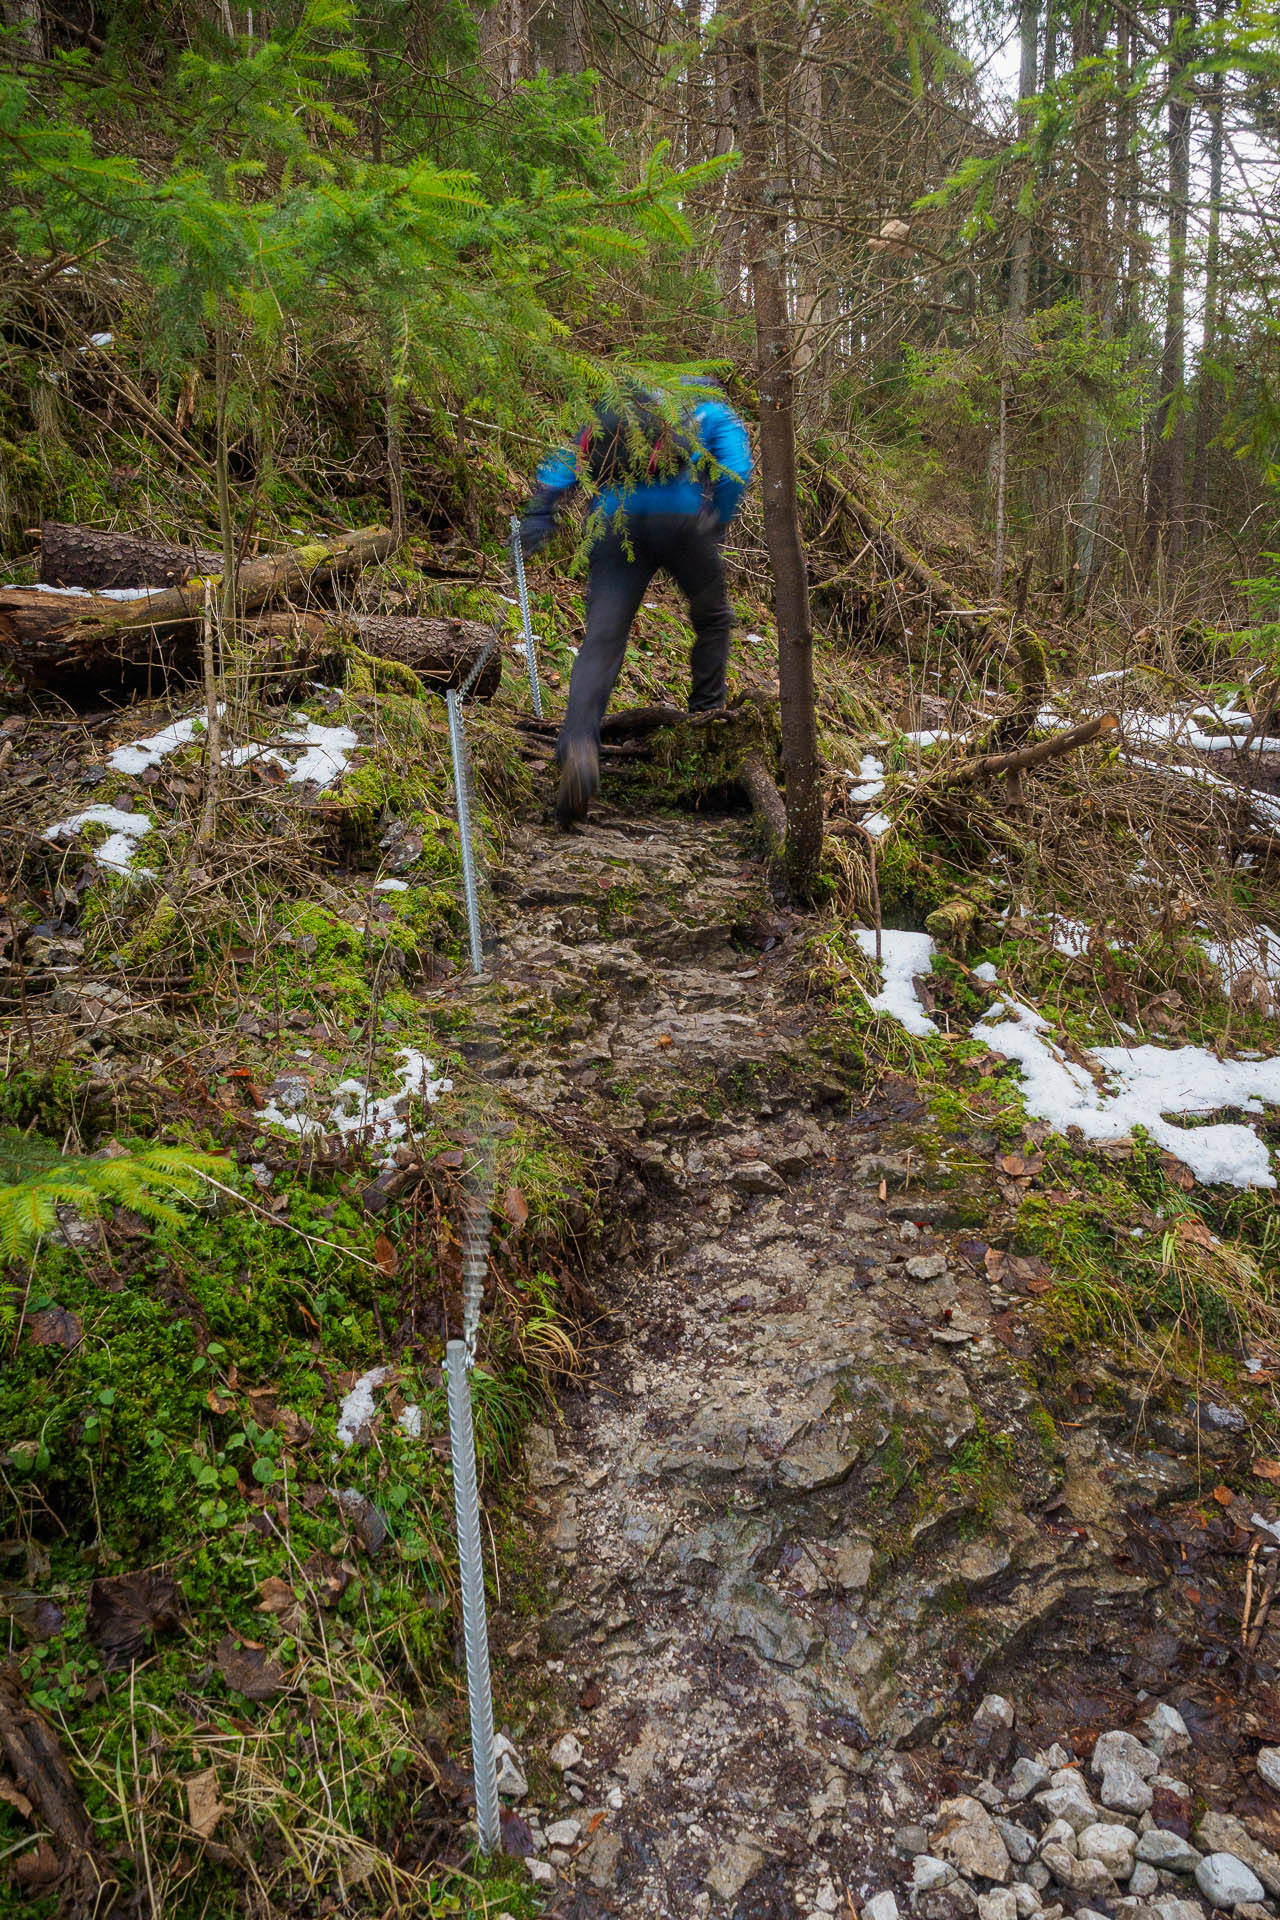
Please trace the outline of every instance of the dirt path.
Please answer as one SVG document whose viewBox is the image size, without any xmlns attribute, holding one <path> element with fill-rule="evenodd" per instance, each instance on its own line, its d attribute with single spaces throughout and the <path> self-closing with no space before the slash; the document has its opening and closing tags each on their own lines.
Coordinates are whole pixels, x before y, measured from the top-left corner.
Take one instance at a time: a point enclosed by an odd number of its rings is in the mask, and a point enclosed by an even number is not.
<svg viewBox="0 0 1280 1920">
<path fill-rule="evenodd" d="M 1058 1432 L 1019 1354 L 1017 1307 L 991 1286 L 947 1158 L 921 1164 L 910 1094 L 849 1108 L 835 1075 L 804 1056 L 807 1016 L 796 930 L 767 903 L 739 823 L 604 815 L 578 837 L 524 829 L 498 878 L 506 991 L 552 997 L 561 1031 L 504 1066 L 548 1112 L 589 1111 L 632 1139 L 649 1187 L 644 1245 L 607 1278 L 617 1337 L 603 1371 L 564 1404 L 560 1430 L 535 1433 L 530 1482 L 552 1561 L 553 1601 L 540 1644 L 583 1757 L 567 1774 L 565 1812 L 583 1822 L 578 1841 L 548 1853 L 564 1885 L 556 1914 L 777 1917 L 831 1914 L 885 1881 L 893 1832 L 920 1805 L 926 1769 L 893 1750 L 920 1741 L 1042 1622 L 1131 1597 L 1143 1584 L 1113 1565 L 1120 1505 L 1195 1470 L 1169 1454 L 1140 1461 L 1096 1424 Z"/>
</svg>

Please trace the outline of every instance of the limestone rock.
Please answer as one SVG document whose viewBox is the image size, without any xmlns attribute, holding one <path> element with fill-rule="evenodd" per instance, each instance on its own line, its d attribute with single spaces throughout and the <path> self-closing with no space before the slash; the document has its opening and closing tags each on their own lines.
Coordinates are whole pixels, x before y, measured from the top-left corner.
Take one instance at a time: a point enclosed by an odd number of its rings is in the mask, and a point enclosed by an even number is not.
<svg viewBox="0 0 1280 1920">
<path fill-rule="evenodd" d="M 896 1851 L 905 1857 L 910 1858 L 927 1854 L 929 1846 L 929 1835 L 927 1829 L 917 1824 L 908 1824 L 896 1830 L 894 1836 L 894 1846 Z"/>
<path fill-rule="evenodd" d="M 863 1904 L 862 1910 L 863 1920 L 899 1920 L 899 1910 L 895 1896 L 892 1891 L 886 1890 L 877 1894 Z"/>
<path fill-rule="evenodd" d="M 500 1796 L 514 1800 L 522 1799 L 528 1794 L 528 1784 L 517 1750 L 506 1736 L 499 1734 L 495 1736 L 494 1747 L 497 1764 L 497 1785 Z"/>
<path fill-rule="evenodd" d="M 1154 1797 L 1152 1788 L 1135 1767 L 1124 1761 L 1117 1761 L 1107 1766 L 1103 1775 L 1100 1797 L 1104 1807 L 1113 1811 L 1140 1814 L 1149 1810 Z"/>
<path fill-rule="evenodd" d="M 973 1716 L 973 1726 L 981 1728 L 1001 1728 L 1012 1729 L 1015 1723 L 1015 1711 L 1013 1705 L 1003 1695 L 989 1694 L 982 1701 Z M 942 1256 L 922 1256 L 908 1263 L 908 1271 L 930 1259 L 940 1259 Z M 913 1274 L 918 1278 L 923 1276 Z"/>
<path fill-rule="evenodd" d="M 730 1184 L 740 1191 L 748 1193 L 774 1193 L 783 1191 L 785 1183 L 773 1167 L 763 1160 L 746 1161 L 734 1168 L 730 1175 Z"/>
<path fill-rule="evenodd" d="M 1017 1920 L 1017 1906 L 1015 1896 L 1010 1888 L 996 1888 L 986 1894 L 979 1896 L 978 1905 L 979 1920 Z"/>
<path fill-rule="evenodd" d="M 1077 1833 L 1097 1820 L 1097 1810 L 1077 1774 L 1073 1784 L 1055 1785 L 1035 1796 L 1036 1803 L 1043 1807 L 1050 1821 L 1065 1820 Z"/>
<path fill-rule="evenodd" d="M 1027 1920 L 1040 1911 L 1040 1892 L 1025 1880 L 1014 1884 L 1011 1890 L 1014 1898 L 1017 1920 Z"/>
<path fill-rule="evenodd" d="M 1075 1829 L 1069 1822 L 1059 1819 L 1051 1822 L 1040 1835 L 1040 1847 L 1042 1851 L 1045 1845 L 1058 1845 L 1064 1847 L 1074 1858 L 1078 1853 L 1077 1834 Z"/>
<path fill-rule="evenodd" d="M 725 1901 L 733 1901 L 763 1863 L 765 1856 L 763 1850 L 747 1836 L 742 1836 L 722 1848 L 706 1877 L 705 1885 L 713 1894 Z"/>
<path fill-rule="evenodd" d="M 545 1830 L 545 1839 L 551 1848 L 570 1848 L 576 1845 L 581 1832 L 582 1821 L 571 1818 L 566 1818 L 548 1825 Z"/>
<path fill-rule="evenodd" d="M 1202 1856 L 1198 1850 L 1180 1836 L 1166 1830 L 1154 1829 L 1139 1836 L 1136 1852 L 1137 1859 L 1155 1868 L 1177 1873 L 1192 1873 L 1199 1864 Z"/>
<path fill-rule="evenodd" d="M 1215 1852 L 1205 1856 L 1195 1871 L 1196 1886 L 1214 1907 L 1231 1909 L 1244 1902 L 1262 1901 L 1266 1890 L 1252 1869 L 1231 1852 Z"/>
<path fill-rule="evenodd" d="M 1197 1840 L 1205 1853 L 1222 1852 L 1232 1854 L 1244 1862 L 1260 1878 L 1269 1895 L 1280 1895 L 1280 1858 L 1254 1838 L 1245 1825 L 1236 1817 L 1227 1813 L 1211 1812 L 1205 1814 L 1199 1823 L 1196 1832 Z"/>
<path fill-rule="evenodd" d="M 934 1849 L 940 1856 L 950 1861 L 962 1875 L 1007 1883 L 1010 1877 L 1010 1857 L 988 1810 L 973 1796 L 959 1796 L 942 1803 L 934 1833 Z"/>
<path fill-rule="evenodd" d="M 916 1911 L 922 1920 L 977 1920 L 977 1894 L 963 1879 L 954 1876 L 949 1882 L 915 1896 Z"/>
<path fill-rule="evenodd" d="M 1118 1764 L 1130 1765 L 1144 1780 L 1150 1780 L 1160 1769 L 1160 1758 L 1131 1734 L 1117 1730 L 1101 1734 L 1095 1743 L 1090 1763 L 1091 1771 L 1100 1781 L 1109 1769 Z"/>
<path fill-rule="evenodd" d="M 572 1733 L 566 1732 L 551 1750 L 549 1757 L 553 1766 L 562 1773 L 568 1772 L 580 1764 L 584 1756 L 584 1751 L 580 1742 Z"/>
<path fill-rule="evenodd" d="M 1137 1836 L 1128 1828 L 1119 1824 L 1097 1823 L 1084 1829 L 1078 1836 L 1078 1850 L 1081 1859 L 1099 1860 L 1113 1877 L 1119 1879 L 1127 1878 L 1134 1864 Z"/>
<path fill-rule="evenodd" d="M 946 1256 L 940 1253 L 915 1255 L 906 1261 L 906 1273 L 911 1279 L 922 1282 L 931 1281 L 943 1277 L 948 1271 Z M 1013 1726 L 1012 1708 L 1009 1708 L 1010 1716 L 1009 1720 L 1001 1720 L 998 1724 Z M 999 1696 L 989 1696 L 989 1698 L 999 1698 Z"/>
<path fill-rule="evenodd" d="M 1280 1748 L 1261 1748 L 1256 1757 L 1255 1764 L 1258 1773 L 1265 1783 L 1274 1790 L 1280 1793 Z"/>
<path fill-rule="evenodd" d="M 1021 1826 L 996 1816 L 995 1824 L 1013 1863 L 1025 1866 L 1035 1857 L 1036 1841 L 1034 1836 Z"/>
<path fill-rule="evenodd" d="M 1149 1745 L 1164 1759 L 1171 1753 L 1185 1750 L 1190 1744 L 1190 1737 L 1184 1720 L 1177 1710 L 1163 1703 L 1158 1703 L 1146 1717 L 1145 1723 L 1149 1731 Z"/>
<path fill-rule="evenodd" d="M 1129 1892 L 1138 1899 L 1147 1899 L 1157 1891 L 1159 1883 L 1156 1868 L 1142 1861 L 1137 1861 L 1132 1868 L 1128 1881 Z"/>
<path fill-rule="evenodd" d="M 1011 1801 L 1017 1803 L 1046 1788 L 1050 1779 L 1050 1769 L 1039 1762 L 1028 1757 L 1021 1757 L 1014 1764 L 1006 1797 Z"/>
<path fill-rule="evenodd" d="M 922 1851 L 914 1858 L 912 1866 L 912 1883 L 914 1891 L 926 1893 L 947 1884 L 955 1878 L 955 1870 L 948 1862 Z"/>
<path fill-rule="evenodd" d="M 548 1862 L 529 1856 L 524 1859 L 525 1870 L 536 1885 L 551 1886 L 555 1884 L 556 1876 L 554 1868 Z"/>
</svg>

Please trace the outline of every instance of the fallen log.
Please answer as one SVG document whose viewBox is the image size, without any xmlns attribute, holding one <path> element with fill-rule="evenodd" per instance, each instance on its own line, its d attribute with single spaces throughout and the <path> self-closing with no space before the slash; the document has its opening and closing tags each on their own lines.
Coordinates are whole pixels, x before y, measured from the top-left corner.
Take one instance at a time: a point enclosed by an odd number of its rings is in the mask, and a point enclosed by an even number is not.
<svg viewBox="0 0 1280 1920">
<path fill-rule="evenodd" d="M 162 640 L 161 656 L 181 649 L 181 635 L 193 636 L 202 616 L 205 602 L 204 575 L 188 585 L 158 590 L 124 601 L 57 595 L 24 588 L 0 587 L 0 648 L 23 679 L 36 686 L 87 671 L 149 664 L 155 659 L 155 638 Z M 237 574 L 237 601 L 240 612 L 253 612 L 282 594 L 307 592 L 335 577 L 386 557 L 395 548 L 392 534 L 384 528 L 367 528 L 244 563 Z"/>
<path fill-rule="evenodd" d="M 93 590 L 135 588 L 159 589 L 183 585 L 195 575 L 222 572 L 222 556 L 206 549 L 163 542 L 116 531 L 46 520 L 41 527 L 40 579 L 44 584 Z"/>
<path fill-rule="evenodd" d="M 477 620 L 436 616 L 360 615 L 347 618 L 338 625 L 369 655 L 407 667 L 424 685 L 440 691 L 462 685 L 488 648 L 488 654 L 471 694 L 476 699 L 489 699 L 498 691 L 502 673 L 502 649 L 491 627 Z"/>
<path fill-rule="evenodd" d="M 0 1754 L 13 1785 L 4 1797 L 26 1819 L 47 1829 L 54 1845 L 41 1839 L 35 1852 L 10 1863 L 16 1878 L 42 1888 L 60 1880 L 64 1911 L 90 1913 L 105 1911 L 112 1905 L 110 1895 L 120 1882 L 99 1846 L 95 1830 L 55 1732 L 45 1717 L 30 1704 L 15 1660 L 0 1667 Z"/>
<path fill-rule="evenodd" d="M 1049 760 L 1066 754 L 1117 728 L 1118 722 L 1115 713 L 1106 713 L 1038 742 L 1007 753 L 976 755 L 940 770 L 938 786 L 951 787 L 979 780 L 993 780 L 1003 775 L 1013 776 Z"/>
</svg>

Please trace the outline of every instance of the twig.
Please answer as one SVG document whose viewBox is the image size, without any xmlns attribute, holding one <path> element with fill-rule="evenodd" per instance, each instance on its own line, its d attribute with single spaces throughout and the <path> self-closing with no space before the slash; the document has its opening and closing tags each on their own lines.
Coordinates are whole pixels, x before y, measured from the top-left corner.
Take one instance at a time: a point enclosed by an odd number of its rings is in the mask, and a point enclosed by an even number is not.
<svg viewBox="0 0 1280 1920">
<path fill-rule="evenodd" d="M 200 1177 L 211 1186 L 249 1209 L 269 1224 L 280 1228 L 302 1239 L 309 1244 L 327 1248 L 372 1271 L 382 1272 L 376 1262 L 322 1237 L 310 1234 L 271 1212 L 203 1170 L 196 1169 Z"/>
</svg>

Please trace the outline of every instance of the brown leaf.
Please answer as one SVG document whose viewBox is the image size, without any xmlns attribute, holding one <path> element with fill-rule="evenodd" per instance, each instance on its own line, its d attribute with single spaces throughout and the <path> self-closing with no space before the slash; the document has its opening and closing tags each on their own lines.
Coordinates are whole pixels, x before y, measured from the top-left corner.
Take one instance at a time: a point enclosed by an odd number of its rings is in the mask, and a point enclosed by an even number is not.
<svg viewBox="0 0 1280 1920">
<path fill-rule="evenodd" d="M 880 1181 L 878 1191 L 878 1197 L 881 1202 L 887 1201 L 887 1180 L 883 1177 Z"/>
<path fill-rule="evenodd" d="M 257 1701 L 271 1699 L 288 1685 L 284 1672 L 277 1662 L 269 1659 L 261 1647 L 238 1641 L 234 1635 L 229 1634 L 219 1643 L 215 1653 L 216 1664 L 227 1686 L 247 1699 Z"/>
<path fill-rule="evenodd" d="M 305 1562 L 302 1571 L 312 1592 L 323 1608 L 334 1607 L 345 1591 L 353 1575 L 353 1569 L 345 1563 L 317 1550 Z"/>
<path fill-rule="evenodd" d="M 1178 1238 L 1195 1245 L 1210 1249 L 1214 1246 L 1214 1239 L 1204 1222 L 1193 1216 L 1183 1216 L 1177 1220 L 1175 1230 Z"/>
<path fill-rule="evenodd" d="M 526 1201 L 518 1186 L 512 1185 L 507 1188 L 504 1197 L 503 1205 L 506 1218 L 514 1225 L 519 1227 L 524 1225 L 529 1215 L 529 1209 Z"/>
<path fill-rule="evenodd" d="M 140 1654 L 150 1636 L 178 1624 L 177 1603 L 180 1592 L 177 1582 L 161 1572 L 147 1571 L 97 1579 L 91 1583 L 86 1616 L 86 1636 L 101 1651 L 107 1668 L 127 1666 Z"/>
<path fill-rule="evenodd" d="M 46 1887 L 57 1881 L 62 1875 L 63 1869 L 57 1855 L 48 1840 L 42 1838 L 33 1852 L 20 1855 L 12 1864 L 13 1876 L 24 1885 L 33 1889 Z"/>
<path fill-rule="evenodd" d="M 0 1776 L 0 1800 L 12 1805 L 23 1818 L 29 1818 L 33 1810 L 31 1801 L 10 1781 L 5 1776 Z"/>
<path fill-rule="evenodd" d="M 1253 1461 L 1252 1470 L 1255 1476 L 1274 1483 L 1280 1481 L 1280 1459 L 1272 1459 L 1260 1458 Z"/>
<path fill-rule="evenodd" d="M 390 1278 L 395 1277 L 399 1270 L 399 1257 L 396 1247 L 386 1234 L 380 1232 L 376 1237 L 374 1245 L 374 1254 L 378 1267 L 385 1277 Z"/>
<path fill-rule="evenodd" d="M 258 1592 L 261 1597 L 257 1610 L 271 1614 L 284 1614 L 296 1605 L 296 1598 L 290 1586 L 281 1578 L 273 1575 L 263 1580 L 258 1587 Z"/>
<path fill-rule="evenodd" d="M 227 1809 L 220 1799 L 216 1768 L 210 1768 L 185 1780 L 189 1824 L 202 1839 L 207 1840 L 212 1836 L 220 1819 Z"/>
<path fill-rule="evenodd" d="M 983 1256 L 984 1266 L 989 1279 L 994 1283 L 1000 1284 L 1004 1277 L 1005 1255 L 1002 1250 L 990 1245 L 986 1249 Z"/>
<path fill-rule="evenodd" d="M 1044 1165 L 1044 1156 L 1038 1154 L 1028 1158 L 1018 1153 L 1010 1153 L 1003 1156 L 999 1164 L 1004 1172 L 1012 1177 L 1029 1179 L 1042 1170 Z"/>
<path fill-rule="evenodd" d="M 1213 1489 L 1212 1496 L 1217 1503 L 1225 1508 L 1229 1508 L 1233 1503 L 1235 1497 L 1233 1491 L 1227 1486 L 1221 1484 Z"/>
<path fill-rule="evenodd" d="M 29 1341 L 40 1346 L 59 1346 L 72 1351 L 80 1344 L 82 1337 L 82 1323 L 76 1314 L 57 1305 L 25 1315 L 24 1324 Z"/>
</svg>

